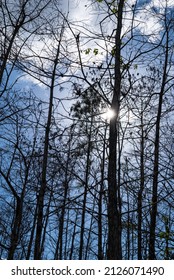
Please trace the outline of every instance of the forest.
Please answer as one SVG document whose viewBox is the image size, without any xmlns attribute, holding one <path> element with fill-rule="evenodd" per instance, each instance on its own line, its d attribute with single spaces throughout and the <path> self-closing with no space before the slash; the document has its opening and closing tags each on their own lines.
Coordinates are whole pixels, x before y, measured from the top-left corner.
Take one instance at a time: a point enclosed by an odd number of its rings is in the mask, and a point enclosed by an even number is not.
<svg viewBox="0 0 174 280">
<path fill-rule="evenodd" d="M 169 0 L 10 0 L 0 0 L 0 259 L 15 260 L 174 260 L 174 76 L 174 2 Z"/>
</svg>

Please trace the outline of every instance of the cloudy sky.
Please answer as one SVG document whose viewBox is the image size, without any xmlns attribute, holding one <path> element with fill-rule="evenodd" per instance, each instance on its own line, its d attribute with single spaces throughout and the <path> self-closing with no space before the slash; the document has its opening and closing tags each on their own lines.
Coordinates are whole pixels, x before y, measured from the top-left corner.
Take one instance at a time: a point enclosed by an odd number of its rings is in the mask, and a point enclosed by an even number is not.
<svg viewBox="0 0 174 280">
<path fill-rule="evenodd" d="M 97 3 L 100 7 L 100 14 L 91 4 L 91 0 L 82 0 L 84 1 L 76 0 L 73 1 L 65 0 L 62 3 L 62 9 L 65 15 L 69 14 L 68 15 L 74 34 L 78 34 L 79 30 L 81 32 L 81 36 L 80 47 L 84 52 L 82 54 L 82 59 L 87 62 L 92 61 L 97 59 L 102 61 L 102 56 L 106 55 L 102 52 L 98 52 L 97 58 L 92 51 L 87 57 L 84 50 L 89 48 L 93 49 L 99 46 L 102 48 L 105 42 L 103 40 L 91 39 L 88 38 L 88 34 L 91 35 L 100 32 L 100 28 L 99 21 L 105 17 L 104 10 L 106 10 L 106 6 L 102 3 Z M 127 3 L 128 6 L 126 14 L 126 18 L 124 21 L 123 34 L 127 31 L 132 23 L 131 19 L 132 19 L 134 8 L 136 4 L 136 12 L 134 18 L 134 26 L 141 32 L 146 35 L 149 35 L 149 41 L 154 41 L 159 39 L 161 27 L 160 16 L 164 11 L 167 4 L 168 8 L 174 8 L 174 0 L 168 0 L 164 1 L 160 0 L 136 0 L 128 0 Z M 37 81 L 33 78 L 28 75 L 21 78 L 21 86 L 26 88 L 30 88 L 31 86 L 35 86 L 35 90 L 43 97 L 43 87 L 45 91 L 45 96 L 47 96 L 47 92 L 46 88 L 43 83 Z M 38 40 L 33 44 L 34 52 L 39 54 L 44 53 L 45 46 L 50 45 L 55 45 L 49 37 L 47 40 L 47 45 L 44 45 L 46 41 Z M 104 27 L 108 29 L 108 35 L 110 35 L 113 29 L 111 23 L 107 20 Z M 72 55 L 76 52 L 75 38 L 72 38 L 72 45 L 70 46 Z M 70 32 L 65 35 L 70 37 L 66 40 L 70 42 L 72 33 Z M 61 81 L 66 82 L 66 78 L 64 76 Z"/>
</svg>

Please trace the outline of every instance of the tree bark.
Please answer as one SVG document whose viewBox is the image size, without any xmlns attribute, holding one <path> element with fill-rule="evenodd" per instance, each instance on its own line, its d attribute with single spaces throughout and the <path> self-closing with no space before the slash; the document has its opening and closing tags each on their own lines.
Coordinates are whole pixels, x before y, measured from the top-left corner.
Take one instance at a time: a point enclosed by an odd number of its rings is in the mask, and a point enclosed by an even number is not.
<svg viewBox="0 0 174 280">
<path fill-rule="evenodd" d="M 119 121 L 120 101 L 121 79 L 120 63 L 121 57 L 121 36 L 122 24 L 123 12 L 124 0 L 120 0 L 118 4 L 117 25 L 115 40 L 115 64 L 114 75 L 115 80 L 113 96 L 111 107 L 115 114 L 113 118 L 111 118 L 109 128 L 110 129 L 109 134 L 109 155 L 108 178 L 108 243 L 107 258 L 111 260 L 115 260 L 122 259 L 121 240 L 121 231 L 120 216 L 121 214 L 119 210 L 119 187 L 117 179 L 117 168 L 118 168 L 117 164 L 118 154 L 117 147 L 118 137 Z"/>
<path fill-rule="evenodd" d="M 46 180 L 47 174 L 48 153 L 49 143 L 49 138 L 51 123 L 52 117 L 53 101 L 54 91 L 55 79 L 56 69 L 58 62 L 59 55 L 60 49 L 60 43 L 59 43 L 53 69 L 50 90 L 49 107 L 47 121 L 45 132 L 44 143 L 44 151 L 43 158 L 42 173 L 41 184 L 40 189 L 38 195 L 37 208 L 38 206 L 37 217 L 36 236 L 35 240 L 34 257 L 35 260 L 40 260 L 41 258 L 42 253 L 41 248 L 42 232 L 43 228 L 44 208 L 44 199 L 47 186 L 47 178 Z"/>
<path fill-rule="evenodd" d="M 140 188 L 138 192 L 138 259 L 141 260 L 142 260 L 142 198 L 144 187 L 144 137 L 143 120 L 143 111 L 141 114 L 141 134 L 140 151 Z"/>
<path fill-rule="evenodd" d="M 156 122 L 156 126 L 154 148 L 154 159 L 153 176 L 152 197 L 152 206 L 150 218 L 150 226 L 149 247 L 149 259 L 152 260 L 156 259 L 155 252 L 155 235 L 156 223 L 157 213 L 158 193 L 158 185 L 159 165 L 159 154 L 160 134 L 160 126 L 162 110 L 163 98 L 165 91 L 165 87 L 167 76 L 167 72 L 169 49 L 169 33 L 168 26 L 166 26 L 166 39 L 165 54 L 165 58 L 163 74 L 161 89 L 159 95 L 158 109 Z"/>
</svg>

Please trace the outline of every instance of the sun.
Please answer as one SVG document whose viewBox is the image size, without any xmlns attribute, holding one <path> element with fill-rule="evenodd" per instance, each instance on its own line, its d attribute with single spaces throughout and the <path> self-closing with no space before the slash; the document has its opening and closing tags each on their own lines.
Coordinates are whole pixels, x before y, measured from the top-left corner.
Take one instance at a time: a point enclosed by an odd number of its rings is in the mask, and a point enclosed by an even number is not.
<svg viewBox="0 0 174 280">
<path fill-rule="evenodd" d="M 113 111 L 110 107 L 109 109 L 106 109 L 108 110 L 104 113 L 102 115 L 104 119 L 108 120 L 112 119 L 115 115 L 114 109 Z"/>
</svg>

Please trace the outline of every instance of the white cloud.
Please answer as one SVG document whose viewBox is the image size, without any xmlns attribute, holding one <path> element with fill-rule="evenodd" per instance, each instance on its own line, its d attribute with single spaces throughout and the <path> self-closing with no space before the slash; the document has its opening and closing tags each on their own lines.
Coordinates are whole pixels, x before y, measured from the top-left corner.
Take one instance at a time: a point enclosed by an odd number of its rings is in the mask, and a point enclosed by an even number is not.
<svg viewBox="0 0 174 280">
<path fill-rule="evenodd" d="M 174 1 L 172 0 L 152 0 L 150 4 L 154 6 L 155 7 L 157 7 L 161 9 L 161 12 L 165 10 L 164 9 L 167 7 L 170 8 L 174 7 Z"/>
<path fill-rule="evenodd" d="M 174 7 L 174 1 L 172 0 L 168 0 L 164 1 L 160 0 L 152 0 L 152 1 L 143 6 L 143 8 L 139 10 L 135 17 L 135 26 L 144 34 L 148 36 L 149 36 L 149 41 L 155 41 L 160 38 L 160 32 L 162 29 L 162 24 L 163 14 L 165 13 L 165 9 Z"/>
<path fill-rule="evenodd" d="M 160 35 L 160 31 L 162 26 L 160 21 L 159 18 L 154 16 L 148 8 L 145 12 L 143 8 L 136 16 L 135 19 L 135 25 L 142 33 L 143 34 L 149 36 L 149 41 L 154 41 L 158 39 L 159 39 Z"/>
</svg>

